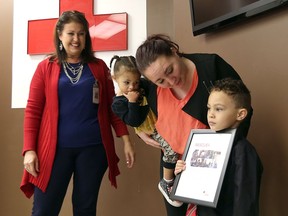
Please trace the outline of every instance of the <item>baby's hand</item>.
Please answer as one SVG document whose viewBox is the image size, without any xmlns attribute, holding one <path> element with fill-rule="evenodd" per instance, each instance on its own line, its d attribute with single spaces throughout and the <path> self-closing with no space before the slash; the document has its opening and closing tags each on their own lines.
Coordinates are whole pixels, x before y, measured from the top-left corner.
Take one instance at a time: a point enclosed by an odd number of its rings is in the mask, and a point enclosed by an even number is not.
<svg viewBox="0 0 288 216">
<path fill-rule="evenodd" d="M 140 94 L 138 91 L 132 91 L 130 92 L 129 92 L 126 94 L 123 95 L 128 99 L 129 102 L 133 103 L 137 102 L 138 98 Z"/>
<path fill-rule="evenodd" d="M 181 160 L 178 160 L 176 164 L 176 165 L 174 172 L 175 176 L 176 175 L 180 173 L 186 169 L 186 165 L 185 161 Z"/>
</svg>

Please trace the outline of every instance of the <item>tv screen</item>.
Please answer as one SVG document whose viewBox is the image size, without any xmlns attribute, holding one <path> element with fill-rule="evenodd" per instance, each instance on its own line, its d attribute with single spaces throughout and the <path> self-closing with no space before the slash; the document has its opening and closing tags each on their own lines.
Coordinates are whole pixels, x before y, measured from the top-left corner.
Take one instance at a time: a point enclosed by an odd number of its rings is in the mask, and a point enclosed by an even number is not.
<svg viewBox="0 0 288 216">
<path fill-rule="evenodd" d="M 235 23 L 249 18 L 250 17 L 254 16 L 281 6 L 286 6 L 288 1 L 288 0 L 216 0 L 190 0 L 190 4 L 192 24 L 193 32 L 194 36 L 213 31 L 228 25 L 235 24 Z"/>
</svg>

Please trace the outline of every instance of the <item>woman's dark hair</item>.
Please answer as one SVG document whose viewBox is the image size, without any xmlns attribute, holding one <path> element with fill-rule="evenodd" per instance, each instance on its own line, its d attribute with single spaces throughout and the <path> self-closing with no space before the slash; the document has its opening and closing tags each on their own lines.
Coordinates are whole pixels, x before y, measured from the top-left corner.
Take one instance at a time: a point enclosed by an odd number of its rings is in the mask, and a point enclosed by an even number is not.
<svg viewBox="0 0 288 216">
<path fill-rule="evenodd" d="M 127 71 L 139 74 L 141 73 L 139 71 L 136 64 L 136 60 L 134 56 L 123 56 L 119 57 L 118 55 L 114 55 L 110 61 L 110 69 L 113 70 L 114 74 L 114 76 L 115 76 L 119 75 L 116 73 L 119 72 L 121 66 L 124 66 Z M 114 67 L 113 65 L 112 65 L 115 60 Z M 111 67 L 113 66 L 113 68 Z"/>
<path fill-rule="evenodd" d="M 62 32 L 64 28 L 64 25 L 73 22 L 79 23 L 79 24 L 83 25 L 84 30 L 86 34 L 85 43 L 85 47 L 82 52 L 81 55 L 81 59 L 83 63 L 91 62 L 92 61 L 96 61 L 92 48 L 92 44 L 90 35 L 89 30 L 89 24 L 85 17 L 84 13 L 74 10 L 70 10 L 72 11 L 66 11 L 62 13 L 57 22 L 54 31 L 54 39 L 55 53 L 51 55 L 51 60 L 53 60 L 58 59 L 58 63 L 60 64 L 67 59 L 67 54 L 64 48 L 61 51 L 59 47 L 61 43 L 59 36 Z"/>
<path fill-rule="evenodd" d="M 147 67 L 151 64 L 160 56 L 172 56 L 175 52 L 179 54 L 179 45 L 172 41 L 171 40 L 169 36 L 162 34 L 155 34 L 150 36 L 138 47 L 138 48 L 136 52 L 136 60 L 137 66 L 140 72 L 143 74 Z"/>
</svg>

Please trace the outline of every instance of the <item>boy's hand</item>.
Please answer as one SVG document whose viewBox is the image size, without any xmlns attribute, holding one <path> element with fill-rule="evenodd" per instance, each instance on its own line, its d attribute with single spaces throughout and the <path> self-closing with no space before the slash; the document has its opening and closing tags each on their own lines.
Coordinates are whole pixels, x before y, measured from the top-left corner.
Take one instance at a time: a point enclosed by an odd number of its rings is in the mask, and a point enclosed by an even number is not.
<svg viewBox="0 0 288 216">
<path fill-rule="evenodd" d="M 175 176 L 176 175 L 180 173 L 186 169 L 186 165 L 185 161 L 181 160 L 178 160 L 176 164 L 176 165 L 174 172 Z"/>
</svg>

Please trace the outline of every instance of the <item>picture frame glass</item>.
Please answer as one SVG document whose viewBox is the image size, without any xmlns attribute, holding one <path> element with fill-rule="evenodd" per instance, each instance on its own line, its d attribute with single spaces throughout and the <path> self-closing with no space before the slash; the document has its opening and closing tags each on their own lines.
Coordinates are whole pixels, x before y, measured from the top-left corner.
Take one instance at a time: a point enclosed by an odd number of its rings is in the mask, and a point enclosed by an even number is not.
<svg viewBox="0 0 288 216">
<path fill-rule="evenodd" d="M 208 129 L 198 129 L 196 130 L 191 130 L 182 159 L 186 162 L 186 169 L 178 175 L 176 176 L 171 193 L 171 199 L 188 203 L 192 203 L 212 207 L 216 207 L 217 205 L 218 199 L 226 169 L 235 135 L 236 129 L 227 130 L 218 132 Z"/>
</svg>

